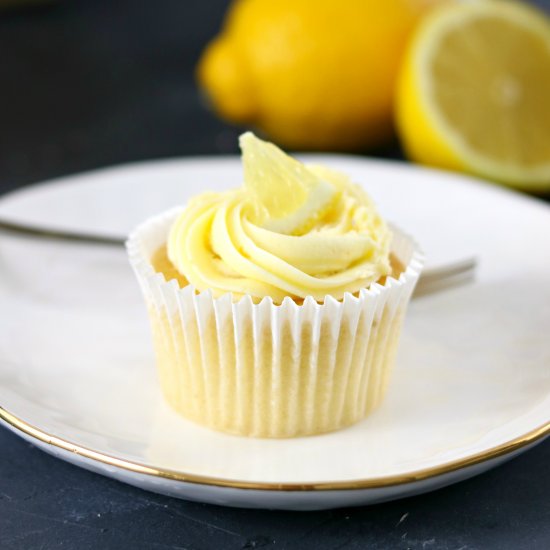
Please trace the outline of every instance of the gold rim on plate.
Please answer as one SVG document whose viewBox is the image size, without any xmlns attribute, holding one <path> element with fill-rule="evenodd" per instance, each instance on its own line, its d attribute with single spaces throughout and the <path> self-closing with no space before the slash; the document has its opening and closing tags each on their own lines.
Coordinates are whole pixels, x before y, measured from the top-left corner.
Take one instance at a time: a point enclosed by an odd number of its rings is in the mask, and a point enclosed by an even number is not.
<svg viewBox="0 0 550 550">
<path fill-rule="evenodd" d="M 268 483 L 240 481 L 185 473 L 149 466 L 128 460 L 114 457 L 104 453 L 95 451 L 52 435 L 27 423 L 0 406 L 0 419 L 13 429 L 41 442 L 88 459 L 136 473 L 177 481 L 196 484 L 239 489 L 279 491 L 306 491 L 349 490 L 381 488 L 415 482 L 445 474 L 503 456 L 540 441 L 550 434 L 550 421 L 521 436 L 482 452 L 437 466 L 404 474 L 376 478 L 334 482 L 306 483 Z"/>
</svg>

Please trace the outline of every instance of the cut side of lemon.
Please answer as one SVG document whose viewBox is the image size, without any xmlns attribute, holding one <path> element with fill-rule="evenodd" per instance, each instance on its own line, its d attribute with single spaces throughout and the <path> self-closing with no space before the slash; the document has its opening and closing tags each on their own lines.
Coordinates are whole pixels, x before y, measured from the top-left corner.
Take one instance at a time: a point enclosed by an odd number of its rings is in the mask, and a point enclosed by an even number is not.
<svg viewBox="0 0 550 550">
<path fill-rule="evenodd" d="M 313 226 L 315 222 L 326 214 L 338 199 L 338 191 L 334 185 L 318 177 L 304 165 L 286 154 L 273 144 L 259 139 L 249 131 L 240 136 L 244 174 L 244 184 L 246 189 L 261 208 L 263 215 L 262 226 L 270 230 L 289 235 L 303 234 Z"/>
<path fill-rule="evenodd" d="M 448 5 L 429 15 L 415 34 L 404 62 L 398 89 L 397 112 L 398 127 L 407 153 L 412 159 L 425 164 L 466 171 L 505 183 L 518 188 L 539 191 L 550 191 L 550 21 L 535 9 L 513 1 L 487 0 Z"/>
</svg>

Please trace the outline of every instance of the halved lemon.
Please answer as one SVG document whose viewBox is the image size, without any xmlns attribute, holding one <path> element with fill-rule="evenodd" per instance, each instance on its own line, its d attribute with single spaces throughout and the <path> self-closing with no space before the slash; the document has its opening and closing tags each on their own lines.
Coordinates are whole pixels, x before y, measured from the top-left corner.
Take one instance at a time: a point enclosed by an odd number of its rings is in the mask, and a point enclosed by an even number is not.
<svg viewBox="0 0 550 550">
<path fill-rule="evenodd" d="M 401 71 L 397 100 L 397 122 L 406 151 L 412 159 L 421 163 L 470 172 L 523 189 L 537 191 L 550 191 L 550 20 L 537 10 L 517 2 L 497 0 L 481 1 L 448 5 L 430 14 L 420 27 L 412 40 Z"/>
<path fill-rule="evenodd" d="M 335 186 L 317 176 L 303 164 L 287 155 L 275 145 L 257 138 L 253 133 L 247 132 L 240 136 L 240 144 L 242 155 L 245 188 L 261 208 L 263 215 L 262 226 L 276 232 L 292 235 L 304 233 L 314 225 L 316 221 L 326 214 L 338 198 L 338 192 Z"/>
</svg>

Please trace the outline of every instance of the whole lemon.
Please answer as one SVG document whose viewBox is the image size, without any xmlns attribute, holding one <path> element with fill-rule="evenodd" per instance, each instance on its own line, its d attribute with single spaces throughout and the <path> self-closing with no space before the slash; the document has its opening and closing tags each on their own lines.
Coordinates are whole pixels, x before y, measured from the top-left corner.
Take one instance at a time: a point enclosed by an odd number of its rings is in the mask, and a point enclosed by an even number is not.
<svg viewBox="0 0 550 550">
<path fill-rule="evenodd" d="M 408 37 L 418 19 L 427 9 L 444 0 L 236 0 L 231 6 L 221 33 L 207 47 L 198 65 L 198 78 L 220 116 L 235 123 L 255 126 L 277 142 L 291 148 L 353 150 L 362 149 L 382 143 L 392 134 L 392 107 L 395 83 L 400 62 Z"/>
</svg>

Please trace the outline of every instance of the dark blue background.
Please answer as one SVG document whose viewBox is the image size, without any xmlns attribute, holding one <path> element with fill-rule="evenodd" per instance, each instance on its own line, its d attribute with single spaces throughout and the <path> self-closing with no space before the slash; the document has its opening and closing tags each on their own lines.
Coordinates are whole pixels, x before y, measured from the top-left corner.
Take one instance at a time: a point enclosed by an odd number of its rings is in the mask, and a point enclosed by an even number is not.
<svg viewBox="0 0 550 550">
<path fill-rule="evenodd" d="M 239 129 L 223 124 L 204 107 L 193 81 L 193 68 L 205 42 L 217 32 L 227 3 L 223 0 L 166 0 L 144 2 L 137 0 L 64 0 L 50 6 L 0 13 L 0 192 L 35 181 L 92 168 L 146 158 L 235 152 Z M 550 549 L 550 441 L 494 471 L 434 493 L 387 504 L 355 509 L 308 513 L 238 510 L 184 502 L 147 493 L 69 465 L 44 454 L 0 427 L 0 550 L 69 548 L 88 549 L 167 549 L 337 548 L 446 549 Z M 370 154 L 402 159 L 398 144 L 392 144 Z M 537 2 L 550 8 L 549 0 Z"/>
</svg>

